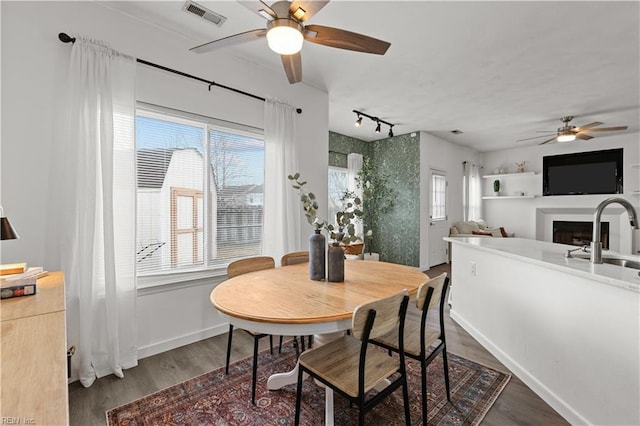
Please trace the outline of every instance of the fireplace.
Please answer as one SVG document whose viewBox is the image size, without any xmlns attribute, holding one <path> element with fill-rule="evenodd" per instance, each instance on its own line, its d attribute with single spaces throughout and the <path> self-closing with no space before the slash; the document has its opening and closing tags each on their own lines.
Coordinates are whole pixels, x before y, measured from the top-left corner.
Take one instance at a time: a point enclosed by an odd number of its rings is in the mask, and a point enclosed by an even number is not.
<svg viewBox="0 0 640 426">
<path fill-rule="evenodd" d="M 571 221 L 557 221 L 553 220 L 553 242 L 571 245 L 580 246 L 589 245 L 592 240 L 593 224 L 592 222 Z M 602 222 L 600 240 L 601 240 L 603 249 L 609 249 L 609 222 Z"/>
</svg>

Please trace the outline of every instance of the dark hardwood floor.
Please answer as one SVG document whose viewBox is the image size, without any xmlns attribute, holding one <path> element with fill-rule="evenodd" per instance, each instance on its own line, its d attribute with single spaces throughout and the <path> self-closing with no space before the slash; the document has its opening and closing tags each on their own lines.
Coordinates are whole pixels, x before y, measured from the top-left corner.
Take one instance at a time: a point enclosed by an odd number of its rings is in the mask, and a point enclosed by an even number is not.
<svg viewBox="0 0 640 426">
<path fill-rule="evenodd" d="M 120 379 L 112 375 L 99 379 L 89 388 L 84 388 L 77 381 L 69 385 L 70 424 L 80 426 L 106 424 L 106 411 L 167 387 L 225 365 L 227 333 L 221 335 L 140 360 L 138 367 L 126 370 L 124 379 Z M 569 424 L 514 375 L 511 380 L 484 419 L 482 425 L 564 425 Z M 446 332 L 449 351 L 487 366 L 505 371 L 509 370 L 505 367 L 466 332 L 447 316 Z M 232 361 L 251 356 L 253 341 L 245 332 L 234 333 L 234 343 L 232 353 Z M 432 268 L 426 272 L 430 277 L 445 272 L 450 273 L 450 265 L 445 264 Z M 268 347 L 268 339 L 261 339 L 264 350 Z"/>
</svg>

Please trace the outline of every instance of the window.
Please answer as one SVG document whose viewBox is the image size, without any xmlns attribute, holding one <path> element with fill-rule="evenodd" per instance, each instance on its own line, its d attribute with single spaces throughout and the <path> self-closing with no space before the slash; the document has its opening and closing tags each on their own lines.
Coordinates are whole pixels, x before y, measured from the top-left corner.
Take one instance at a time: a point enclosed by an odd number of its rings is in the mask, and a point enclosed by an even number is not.
<svg viewBox="0 0 640 426">
<path fill-rule="evenodd" d="M 253 128 L 141 103 L 136 114 L 137 202 L 137 268 L 139 276 L 222 267 L 234 259 L 260 254 L 262 250 L 262 234 L 264 171 L 264 143 L 262 135 Z"/>
<path fill-rule="evenodd" d="M 446 220 L 446 176 L 437 172 L 432 172 L 431 185 L 432 190 L 431 211 L 431 221 Z"/>
<path fill-rule="evenodd" d="M 328 176 L 328 222 L 337 225 L 336 220 L 336 214 L 342 210 L 342 206 L 341 197 L 343 196 L 344 192 L 348 190 L 348 173 L 347 169 L 333 167 L 329 167 Z"/>
</svg>

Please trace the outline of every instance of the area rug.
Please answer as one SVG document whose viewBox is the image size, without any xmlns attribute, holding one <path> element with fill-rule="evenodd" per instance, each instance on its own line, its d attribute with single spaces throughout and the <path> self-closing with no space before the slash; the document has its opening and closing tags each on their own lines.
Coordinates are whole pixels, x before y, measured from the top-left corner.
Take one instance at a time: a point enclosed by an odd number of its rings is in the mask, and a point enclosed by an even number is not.
<svg viewBox="0 0 640 426">
<path fill-rule="evenodd" d="M 272 355 L 266 350 L 259 355 L 256 405 L 251 405 L 251 357 L 232 364 L 228 375 L 224 375 L 224 368 L 217 369 L 106 412 L 108 425 L 214 425 L 218 426 L 235 425 L 293 425 L 295 410 L 296 384 L 290 385 L 272 392 L 266 389 L 267 378 L 273 372 L 287 372 L 295 366 L 295 354 L 294 350 Z M 449 363 L 452 404 L 447 401 L 440 355 L 428 366 L 428 425 L 476 425 L 480 423 L 510 379 L 510 375 L 481 365 L 449 352 Z M 399 388 L 365 416 L 365 423 L 375 425 L 404 425 L 402 393 Z M 324 425 L 324 391 L 308 378 L 303 385 L 301 425 Z M 407 360 L 410 406 L 412 425 L 422 425 L 421 404 L 420 367 L 417 361 Z M 334 393 L 335 426 L 357 424 L 357 408 L 350 408 L 347 400 Z"/>
</svg>

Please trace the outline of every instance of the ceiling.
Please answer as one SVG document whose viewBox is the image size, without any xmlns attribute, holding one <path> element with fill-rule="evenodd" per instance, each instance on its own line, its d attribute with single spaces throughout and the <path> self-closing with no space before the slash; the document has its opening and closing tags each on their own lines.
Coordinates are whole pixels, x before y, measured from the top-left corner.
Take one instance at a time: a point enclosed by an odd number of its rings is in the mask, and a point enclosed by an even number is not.
<svg viewBox="0 0 640 426">
<path fill-rule="evenodd" d="M 361 127 L 354 127 L 355 109 L 395 124 L 393 131 L 397 135 L 418 131 L 425 131 L 455 143 L 485 151 L 534 145 L 544 139 L 519 143 L 515 140 L 539 135 L 538 130 L 553 131 L 562 125 L 560 118 L 568 114 L 576 117 L 571 124 L 577 126 L 599 120 L 607 126 L 629 125 L 627 132 L 638 132 L 640 125 L 640 3 L 636 1 L 566 2 L 546 1 L 528 2 L 348 1 L 334 0 L 305 23 L 337 27 L 388 41 L 392 45 L 384 57 L 326 47 L 305 42 L 302 51 L 303 83 L 329 93 L 329 130 L 367 141 L 385 138 L 389 128 L 383 125 L 381 134 L 374 133 L 375 123 L 365 118 Z M 162 28 L 185 41 L 185 49 L 240 32 L 264 27 L 266 20 L 234 1 L 197 1 L 202 5 L 226 17 L 221 28 L 182 11 L 183 1 L 135 2 L 114 1 L 101 4 Z M 267 47 L 266 40 L 262 39 L 236 47 L 227 47 L 228 53 L 285 76 L 279 57 Z M 621 132 L 599 133 L 594 140 L 574 143 L 597 144 L 599 139 Z M 462 134 L 452 134 L 451 130 L 461 130 Z"/>
</svg>

